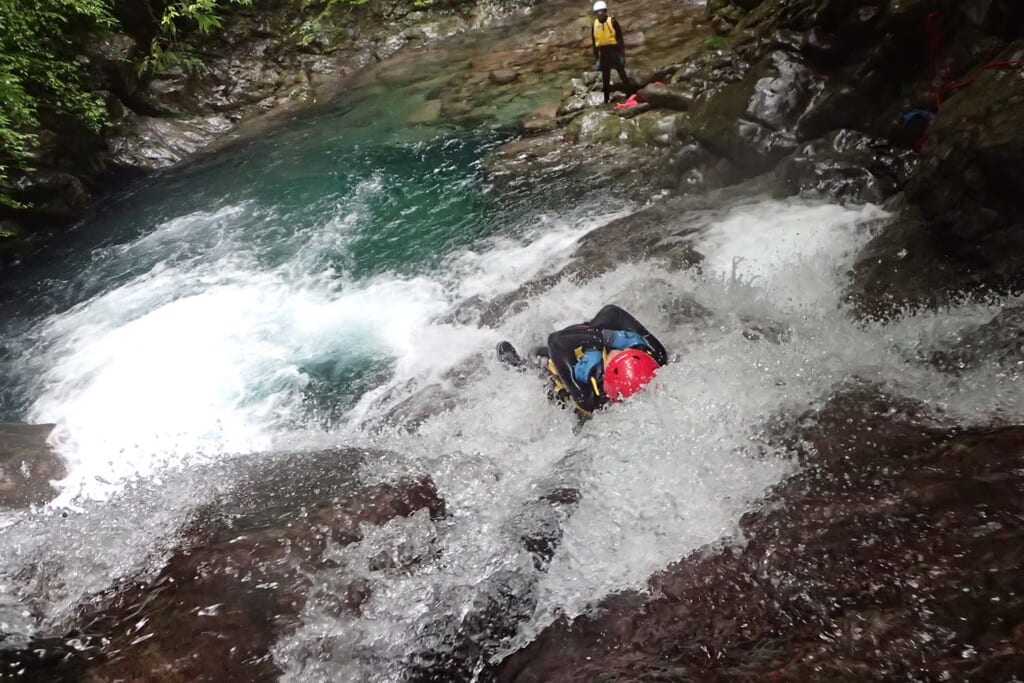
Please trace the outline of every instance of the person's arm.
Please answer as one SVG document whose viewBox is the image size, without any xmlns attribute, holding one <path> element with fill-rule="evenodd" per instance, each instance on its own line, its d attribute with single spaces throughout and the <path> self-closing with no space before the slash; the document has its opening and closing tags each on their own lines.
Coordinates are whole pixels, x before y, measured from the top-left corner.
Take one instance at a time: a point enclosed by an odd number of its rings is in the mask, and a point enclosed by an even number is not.
<svg viewBox="0 0 1024 683">
<path fill-rule="evenodd" d="M 624 60 L 625 56 L 625 50 L 624 33 L 617 19 L 614 17 L 611 19 L 616 36 L 618 51 L 620 55 Z"/>
<path fill-rule="evenodd" d="M 660 365 L 666 365 L 668 361 L 667 351 L 660 341 L 642 324 L 631 315 L 623 309 L 613 304 L 608 304 L 589 322 L 592 326 L 601 330 L 618 330 L 636 332 L 650 348 L 651 354 Z"/>
<path fill-rule="evenodd" d="M 592 46 L 593 54 L 595 61 L 599 59 L 599 52 L 598 47 L 596 43 L 596 36 L 594 28 L 591 22 L 590 31 L 592 42 Z"/>
<path fill-rule="evenodd" d="M 604 404 L 603 394 L 595 390 L 590 381 L 580 381 L 574 374 L 574 368 L 577 362 L 576 349 L 587 350 L 600 349 L 601 343 L 600 333 L 588 325 L 575 325 L 552 333 L 548 338 L 548 347 L 550 359 L 563 383 L 575 403 L 585 411 L 592 411 Z"/>
</svg>

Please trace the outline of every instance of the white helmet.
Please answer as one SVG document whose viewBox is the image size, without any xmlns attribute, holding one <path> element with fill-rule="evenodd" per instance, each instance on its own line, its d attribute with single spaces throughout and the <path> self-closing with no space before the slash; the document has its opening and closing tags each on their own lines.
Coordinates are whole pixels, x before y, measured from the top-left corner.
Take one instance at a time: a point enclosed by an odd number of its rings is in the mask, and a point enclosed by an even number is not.
<svg viewBox="0 0 1024 683">
<path fill-rule="evenodd" d="M 593 11 L 596 12 L 604 10 L 607 10 L 607 3 L 603 0 L 597 0 L 593 6 Z"/>
</svg>

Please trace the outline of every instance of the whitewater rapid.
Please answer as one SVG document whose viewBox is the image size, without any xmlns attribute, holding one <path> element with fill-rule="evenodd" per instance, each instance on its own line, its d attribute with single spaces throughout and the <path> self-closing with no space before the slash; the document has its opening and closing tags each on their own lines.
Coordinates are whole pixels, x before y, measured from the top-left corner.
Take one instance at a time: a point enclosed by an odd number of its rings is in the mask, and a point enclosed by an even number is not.
<svg viewBox="0 0 1024 683">
<path fill-rule="evenodd" d="M 966 306 L 880 325 L 855 323 L 842 302 L 842 287 L 855 254 L 887 217 L 879 207 L 754 198 L 721 209 L 691 239 L 705 258 L 699 271 L 672 272 L 652 263 L 627 264 L 585 284 L 565 279 L 493 328 L 454 322 L 451 314 L 475 297 L 491 297 L 564 267 L 582 236 L 635 207 L 585 204 L 451 254 L 431 272 L 409 276 L 391 272 L 359 278 L 328 266 L 324 249 L 342 249 L 358 206 L 295 239 L 288 256 L 270 264 L 232 239 L 233 224 L 274 219 L 273 214 L 247 203 L 178 217 L 104 258 L 151 262 L 127 282 L 40 322 L 32 365 L 42 373 L 30 419 L 58 424 L 53 442 L 70 467 L 58 500 L 0 532 L 9 575 L 1 593 L 17 612 L 20 596 L 33 594 L 44 623 L 61 623 L 79 599 L 134 571 L 154 571 L 182 519 L 231 483 L 204 474 L 211 465 L 272 451 L 351 445 L 386 449 L 394 455 L 366 465 L 369 478 L 427 474 L 434 479 L 449 514 L 438 526 L 422 515 L 394 521 L 343 553 L 345 580 L 361 574 L 375 586 L 359 617 L 338 616 L 314 596 L 305 607 L 302 626 L 274 648 L 288 680 L 395 680 L 414 653 L 436 645 L 438 617 L 468 611 L 478 588 L 499 571 L 523 577 L 532 607 L 505 649 L 527 641 L 554 618 L 582 614 L 611 591 L 643 588 L 650 574 L 706 543 L 735 538 L 739 517 L 796 466 L 766 443 L 770 426 L 819 404 L 847 382 L 878 382 L 929 405 L 938 419 L 983 423 L 996 413 L 1024 417 L 1024 399 L 991 369 L 957 380 L 913 360 L 919 351 L 993 316 L 999 306 Z M 628 309 L 663 340 L 673 359 L 646 391 L 576 430 L 572 415 L 545 401 L 539 378 L 498 365 L 492 346 L 505 338 L 526 349 L 560 326 L 586 319 L 609 301 Z M 557 470 L 580 492 L 580 502 L 562 525 L 561 541 L 546 571 L 539 574 L 515 542 L 521 515 Z M 306 410 L 311 368 L 348 359 L 377 363 L 376 378 L 339 419 L 323 423 Z M 453 395 L 453 404 L 411 431 L 381 424 L 379 419 L 416 391 L 438 384 Z M 397 545 L 431 549 L 438 559 L 410 572 L 371 567 L 375 549 Z M 182 249 L 182 232 L 210 240 L 205 250 Z M 340 578 L 328 571 L 313 578 L 318 590 L 330 592 Z M 18 567 L 32 567 L 30 578 L 12 579 Z"/>
<path fill-rule="evenodd" d="M 383 477 L 407 471 L 410 456 L 437 481 L 453 521 L 439 534 L 428 534 L 421 519 L 395 521 L 375 536 L 380 546 L 429 547 L 443 559 L 423 572 L 369 571 L 350 561 L 345 576 L 362 574 L 377 587 L 358 620 L 332 619 L 315 599 L 306 606 L 303 628 L 276 648 L 289 680 L 391 680 L 401 678 L 404 663 L 420 652 L 446 646 L 435 632 L 439 614 L 466 614 L 493 577 L 516 576 L 522 591 L 531 593 L 530 614 L 503 652 L 526 642 L 556 617 L 581 615 L 612 591 L 643 590 L 649 575 L 708 542 L 743 540 L 735 537 L 738 520 L 762 493 L 794 470 L 788 455 L 767 445 L 770 429 L 821 403 L 844 385 L 875 382 L 930 405 L 936 419 L 983 424 L 995 411 L 1022 414 L 1020 391 L 993 373 L 961 384 L 913 360 L 917 352 L 995 315 L 999 306 L 971 306 L 904 319 L 889 326 L 856 324 L 842 302 L 842 288 L 856 251 L 887 218 L 882 209 L 794 201 L 757 200 L 740 203 L 707 224 L 694 245 L 706 256 L 701 273 L 669 272 L 649 264 L 626 265 L 584 285 L 565 280 L 499 326 L 501 335 L 524 347 L 541 342 L 548 331 L 588 317 L 609 301 L 621 304 L 658 333 L 674 358 L 643 395 L 602 415 L 577 434 L 572 416 L 539 399 L 538 379 L 486 362 L 458 384 L 456 405 L 410 433 L 399 430 L 375 434 L 370 442 L 402 454 L 395 463 L 376 463 Z M 561 541 L 549 567 L 541 574 L 530 568 L 530 555 L 515 547 L 523 512 L 546 490 L 552 471 L 562 469 L 581 493 L 580 503 L 563 525 Z M 707 314 L 688 314 L 694 302 Z"/>
<path fill-rule="evenodd" d="M 343 216 L 298 236 L 292 257 L 269 269 L 259 262 L 260 254 L 240 243 L 238 233 L 259 221 L 273 221 L 277 217 L 249 203 L 169 220 L 136 242 L 116 247 L 99 259 L 152 260 L 152 266 L 124 284 L 43 321 L 34 332 L 40 350 L 26 361 L 41 372 L 40 393 L 29 411 L 29 420 L 57 424 L 52 441 L 70 468 L 55 506 L 111 495 L 132 478 L 144 478 L 186 462 L 191 466 L 223 457 L 269 450 L 283 434 L 310 429 L 302 414 L 311 367 L 377 360 L 391 368 L 390 385 L 430 380 L 498 338 L 494 331 L 437 322 L 459 303 L 473 296 L 494 296 L 561 265 L 579 238 L 599 224 L 587 211 L 557 219 L 539 215 L 535 226 L 516 237 L 501 236 L 454 255 L 433 276 L 407 276 L 389 273 L 358 280 L 322 265 L 325 250 L 343 251 L 346 234 L 366 209 L 356 198 Z M 203 236 L 207 249 L 181 254 L 179 245 L 190 244 L 192 236 Z"/>
</svg>

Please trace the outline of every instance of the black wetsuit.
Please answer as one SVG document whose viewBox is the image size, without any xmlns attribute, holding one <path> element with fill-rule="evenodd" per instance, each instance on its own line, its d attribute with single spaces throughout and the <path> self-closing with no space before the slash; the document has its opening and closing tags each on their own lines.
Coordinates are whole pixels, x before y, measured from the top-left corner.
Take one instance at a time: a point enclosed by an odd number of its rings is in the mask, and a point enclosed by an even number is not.
<svg viewBox="0 0 1024 683">
<path fill-rule="evenodd" d="M 610 78 L 611 70 L 615 69 L 619 75 L 625 87 L 630 87 L 630 81 L 625 70 L 625 52 L 623 32 L 619 22 L 614 17 L 610 17 L 605 21 L 610 21 L 615 32 L 617 45 L 597 47 L 596 39 L 592 34 L 592 42 L 594 57 L 599 63 L 603 81 L 604 102 L 609 102 L 611 91 Z"/>
<path fill-rule="evenodd" d="M 549 359 L 548 370 L 552 375 L 551 397 L 564 403 L 572 402 L 580 413 L 585 416 L 609 402 L 603 391 L 603 360 L 590 366 L 585 379 L 577 376 L 587 369 L 587 352 L 599 352 L 601 359 L 608 350 L 628 348 L 639 348 L 647 352 L 662 366 L 668 362 L 668 355 L 660 341 L 632 316 L 620 307 L 607 304 L 591 321 L 570 326 L 549 335 L 547 348 L 534 350 L 533 354 L 547 355 Z"/>
</svg>

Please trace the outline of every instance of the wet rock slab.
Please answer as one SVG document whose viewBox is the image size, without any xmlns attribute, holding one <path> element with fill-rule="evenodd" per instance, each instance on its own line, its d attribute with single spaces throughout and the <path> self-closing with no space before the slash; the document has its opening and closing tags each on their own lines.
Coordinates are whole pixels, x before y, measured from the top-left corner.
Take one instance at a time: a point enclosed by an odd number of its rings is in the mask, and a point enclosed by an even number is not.
<svg viewBox="0 0 1024 683">
<path fill-rule="evenodd" d="M 151 172 L 170 167 L 194 155 L 200 150 L 209 145 L 218 137 L 234 128 L 234 124 L 222 115 L 212 115 L 207 117 L 195 117 L 174 119 L 143 116 L 133 117 L 134 124 L 130 133 L 118 138 L 111 143 L 111 162 L 120 167 Z"/>
<path fill-rule="evenodd" d="M 431 623 L 422 629 L 424 647 L 410 658 L 403 680 L 412 683 L 456 683 L 477 681 L 479 672 L 517 631 L 521 624 L 529 620 L 536 610 L 540 593 L 538 584 L 562 541 L 565 524 L 574 513 L 583 495 L 580 489 L 583 472 L 593 455 L 582 448 L 570 451 L 544 475 L 534 481 L 531 496 L 501 526 L 507 541 L 506 549 L 485 578 L 473 584 L 469 597 L 436 610 Z"/>
<path fill-rule="evenodd" d="M 821 197 L 837 201 L 882 203 L 906 185 L 917 165 L 918 156 L 910 150 L 895 150 L 886 140 L 876 138 L 851 130 L 839 130 L 803 146 L 776 167 L 777 196 L 798 195 L 808 197 Z"/>
<path fill-rule="evenodd" d="M 41 639 L 20 653 L 5 653 L 0 659 L 4 673 L 23 670 L 37 680 L 154 681 L 272 681 L 281 675 L 269 653 L 273 643 L 296 627 L 316 570 L 324 568 L 326 548 L 337 549 L 362 540 L 361 525 L 378 525 L 426 509 L 434 519 L 444 515 L 444 504 L 428 478 L 370 485 L 359 482 L 352 472 L 364 452 L 330 451 L 292 457 L 256 469 L 242 477 L 235 492 L 201 510 L 182 532 L 183 540 L 156 575 L 129 580 L 92 599 L 83 609 L 74 631 L 61 637 Z M 338 597 L 338 611 L 356 612 L 371 588 L 355 580 L 346 593 Z"/>
<path fill-rule="evenodd" d="M 55 425 L 35 425 L 8 423 L 0 423 L 0 510 L 45 503 L 52 499 L 56 494 L 51 482 L 62 479 L 66 474 L 64 465 L 53 451 L 47 446 L 46 442 Z"/>
<path fill-rule="evenodd" d="M 792 681 L 877 680 L 1012 680 L 1024 667 L 1024 534 L 1020 522 L 1024 507 L 1019 494 L 1024 483 L 1024 427 L 959 430 L 936 425 L 915 405 L 866 387 L 844 392 L 772 438 L 788 443 L 803 463 L 802 471 L 772 492 L 760 509 L 747 515 L 740 524 L 747 544 L 702 549 L 650 579 L 651 595 L 628 593 L 607 597 L 592 616 L 554 623 L 527 647 L 494 666 L 484 679 L 500 681 L 691 680 Z"/>
</svg>

